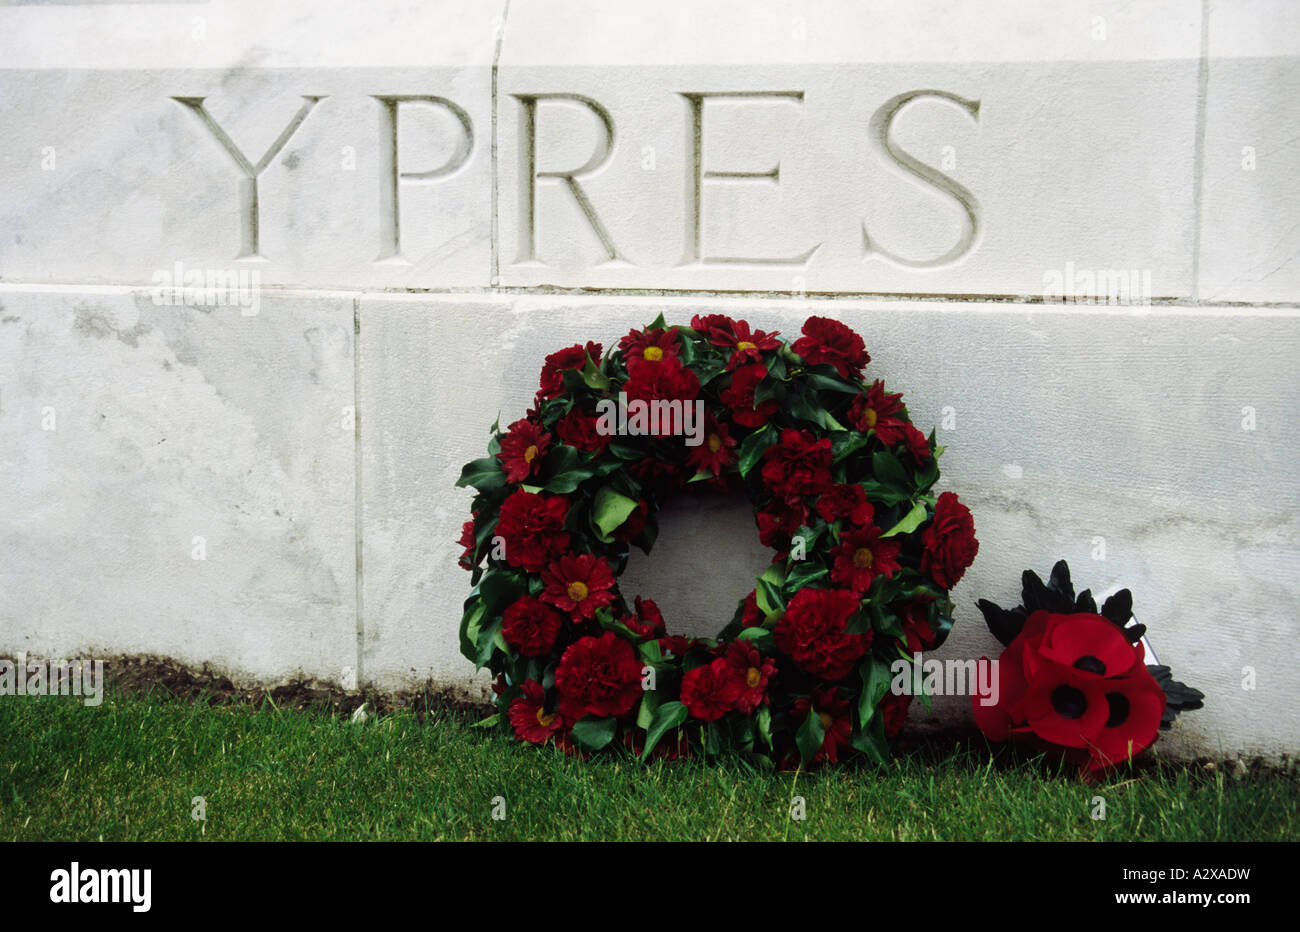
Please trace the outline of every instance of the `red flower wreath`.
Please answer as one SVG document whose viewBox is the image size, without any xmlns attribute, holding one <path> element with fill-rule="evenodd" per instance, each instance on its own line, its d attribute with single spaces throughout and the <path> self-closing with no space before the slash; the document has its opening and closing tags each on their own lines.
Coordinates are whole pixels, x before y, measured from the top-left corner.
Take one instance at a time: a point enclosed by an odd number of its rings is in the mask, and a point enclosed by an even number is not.
<svg viewBox="0 0 1300 932">
<path fill-rule="evenodd" d="M 903 650 L 938 647 L 952 626 L 949 593 L 979 550 L 969 512 L 950 491 L 934 496 L 940 449 L 911 423 L 901 395 L 862 378 L 870 359 L 861 336 L 832 318 L 811 317 L 795 342 L 714 313 L 673 328 L 661 319 L 622 338 L 608 356 L 592 341 L 548 354 L 532 409 L 503 432 L 494 425 L 488 455 L 465 466 L 458 484 L 477 491 L 461 536 L 459 562 L 474 574 L 459 633 L 463 654 L 496 675 L 498 718 L 519 740 L 584 753 L 621 745 L 644 758 L 737 750 L 785 763 L 832 764 L 860 754 L 882 761 L 906 714 L 909 697 L 889 694 L 889 663 Z M 649 552 L 657 534 L 656 514 L 666 496 L 687 492 L 743 491 L 754 506 L 757 531 L 776 556 L 715 640 L 670 635 L 653 600 L 623 597 L 616 579 L 632 544 Z"/>
</svg>

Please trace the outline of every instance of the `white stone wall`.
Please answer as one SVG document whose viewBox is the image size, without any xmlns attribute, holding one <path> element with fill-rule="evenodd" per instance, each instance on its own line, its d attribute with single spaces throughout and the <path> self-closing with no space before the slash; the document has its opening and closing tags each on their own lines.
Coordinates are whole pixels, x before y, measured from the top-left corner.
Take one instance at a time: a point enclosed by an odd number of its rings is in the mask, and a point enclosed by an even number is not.
<svg viewBox="0 0 1300 932">
<path fill-rule="evenodd" d="M 913 417 L 947 445 L 943 478 L 974 510 L 981 555 L 954 593 L 959 613 L 945 656 L 994 653 L 974 600 L 1015 601 L 1020 570 L 1068 558 L 1080 588 L 1130 587 L 1160 659 L 1208 695 L 1206 710 L 1182 718 L 1170 746 L 1188 753 L 1288 753 L 1300 746 L 1294 638 L 1300 635 L 1300 438 L 1300 158 L 1300 9 L 1286 0 L 837 3 L 830 0 L 621 3 L 546 0 L 338 3 L 217 1 L 198 4 L 24 4 L 0 12 L 0 654 L 156 653 L 264 683 L 299 676 L 393 690 L 426 681 L 481 691 L 455 631 L 469 579 L 454 563 L 471 493 L 452 487 L 463 463 L 484 454 L 488 425 L 525 412 L 545 354 L 583 339 L 608 344 L 662 312 L 671 323 L 719 311 L 793 338 L 810 313 L 840 318 L 863 334 L 874 361 L 867 371 L 905 394 Z M 683 499 L 668 506 L 654 559 L 633 558 L 622 586 L 660 601 L 672 626 L 701 635 L 719 627 L 766 560 L 743 502 Z M 160 303 L 157 287 L 189 273 L 228 275 L 251 290 L 215 291 L 199 305 Z M 958 721 L 962 703 L 936 701 L 936 720 Z"/>
</svg>

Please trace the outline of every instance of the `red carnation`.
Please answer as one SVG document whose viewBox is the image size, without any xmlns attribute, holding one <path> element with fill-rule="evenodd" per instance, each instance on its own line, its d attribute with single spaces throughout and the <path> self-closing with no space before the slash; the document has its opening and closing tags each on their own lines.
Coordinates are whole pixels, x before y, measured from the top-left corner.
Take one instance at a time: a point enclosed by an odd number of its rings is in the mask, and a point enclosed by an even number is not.
<svg viewBox="0 0 1300 932">
<path fill-rule="evenodd" d="M 598 428 L 599 418 L 575 409 L 558 421 L 555 428 L 556 434 L 563 443 L 584 452 L 603 453 L 612 439 L 612 435 L 601 433 Z"/>
<path fill-rule="evenodd" d="M 832 688 L 824 690 L 813 690 L 811 698 L 799 698 L 793 708 L 793 715 L 800 721 L 804 720 L 810 712 L 820 718 L 823 730 L 823 743 L 814 756 L 814 762 L 826 761 L 832 764 L 837 763 L 840 753 L 850 748 L 851 726 L 848 701 L 840 696 L 838 690 Z"/>
<path fill-rule="evenodd" d="M 476 564 L 474 558 L 476 549 L 475 520 L 471 519 L 464 523 L 458 545 L 465 548 L 458 559 L 458 565 L 467 570 L 472 570 Z"/>
<path fill-rule="evenodd" d="M 756 512 L 755 516 L 760 541 L 764 546 L 783 551 L 788 548 L 792 535 L 800 528 L 807 524 L 808 514 L 806 507 L 800 502 L 789 505 L 778 499 Z"/>
<path fill-rule="evenodd" d="M 550 560 L 568 549 L 570 537 L 563 529 L 568 512 L 568 501 L 563 497 L 531 493 L 520 489 L 506 498 L 501 507 L 496 532 L 504 541 L 506 563 L 531 572 L 539 572 Z"/>
<path fill-rule="evenodd" d="M 739 693 L 738 684 L 729 677 L 725 660 L 718 658 L 709 664 L 692 669 L 683 675 L 680 696 L 690 715 L 702 721 L 716 721 L 731 709 Z"/>
<path fill-rule="evenodd" d="M 507 716 L 517 739 L 536 744 L 543 744 L 564 727 L 565 723 L 563 716 L 556 712 L 547 712 L 545 708 L 545 693 L 543 687 L 534 680 L 529 679 L 524 681 L 521 685 L 523 695 L 513 700 L 508 709 Z"/>
<path fill-rule="evenodd" d="M 873 635 L 869 628 L 864 634 L 848 634 L 846 630 L 849 619 L 859 608 L 859 597 L 849 590 L 802 588 L 790 601 L 774 632 L 777 647 L 794 659 L 799 668 L 812 675 L 833 681 L 846 677 L 852 670 L 855 664 L 869 649 Z"/>
<path fill-rule="evenodd" d="M 821 495 L 816 504 L 816 512 L 828 523 L 840 518 L 847 518 L 851 524 L 865 526 L 871 523 L 874 515 L 874 508 L 867 499 L 864 488 L 859 484 L 833 484 Z"/>
<path fill-rule="evenodd" d="M 644 499 L 640 499 L 637 506 L 619 527 L 615 529 L 612 535 L 616 541 L 627 543 L 632 541 L 639 537 L 645 528 L 650 514 L 648 502 Z"/>
<path fill-rule="evenodd" d="M 767 686 L 777 671 L 776 663 L 770 658 L 766 658 L 753 646 L 741 640 L 735 640 L 730 643 L 722 660 L 727 675 L 736 685 L 734 705 L 737 710 L 750 716 L 760 707 L 768 704 Z"/>
<path fill-rule="evenodd" d="M 549 437 L 541 426 L 526 420 L 519 420 L 510 425 L 508 432 L 501 440 L 501 448 L 497 456 L 503 466 L 508 483 L 520 483 L 538 470 L 550 441 Z"/>
<path fill-rule="evenodd" d="M 694 372 L 675 359 L 667 359 L 660 363 L 651 363 L 633 360 L 629 366 L 629 378 L 624 388 L 629 402 L 640 400 L 646 402 L 679 400 L 684 403 L 692 402 L 699 396 L 700 382 Z M 659 430 L 654 432 L 654 436 L 667 436 L 685 424 L 664 424 L 664 418 L 659 418 Z"/>
<path fill-rule="evenodd" d="M 893 447 L 904 438 L 904 421 L 898 416 L 903 412 L 902 393 L 886 394 L 882 381 L 876 380 L 867 392 L 857 396 L 851 406 L 848 415 L 850 422 L 855 429 L 863 433 L 874 430 L 877 438 L 887 447 Z"/>
<path fill-rule="evenodd" d="M 792 348 L 808 365 L 831 364 L 842 378 L 861 378 L 862 370 L 871 361 L 862 338 L 854 331 L 838 321 L 829 318 L 813 316 L 807 320 L 802 329 L 803 336 L 793 344 Z"/>
<path fill-rule="evenodd" d="M 602 345 L 598 343 L 588 342 L 585 347 L 579 343 L 546 356 L 540 379 L 540 394 L 547 399 L 557 397 L 565 391 L 563 372 L 569 370 L 581 370 L 585 366 L 588 357 L 598 366 L 602 356 Z"/>
<path fill-rule="evenodd" d="M 904 427 L 904 441 L 910 454 L 918 465 L 923 463 L 932 458 L 932 452 L 928 438 L 910 422 L 905 422 Z"/>
<path fill-rule="evenodd" d="M 531 657 L 542 656 L 551 650 L 562 627 L 563 616 L 531 595 L 524 595 L 509 606 L 503 614 L 502 634 L 507 643 L 517 648 L 521 655 Z"/>
<path fill-rule="evenodd" d="M 588 636 L 581 638 L 565 650 L 555 674 L 555 684 L 560 696 L 560 709 L 573 722 L 587 714 L 602 717 L 623 715 L 630 711 L 642 695 L 640 663 L 631 644 L 609 631 L 598 637 Z"/>
<path fill-rule="evenodd" d="M 654 601 L 637 596 L 634 601 L 635 615 L 623 618 L 623 624 L 640 637 L 649 638 L 662 636 L 666 634 L 666 627 L 660 610 Z"/>
<path fill-rule="evenodd" d="M 765 485 L 773 495 L 788 502 L 798 501 L 804 495 L 821 495 L 831 484 L 831 446 L 829 437 L 817 438 L 807 431 L 787 428 L 782 431 L 778 442 L 764 451 L 761 475 Z"/>
<path fill-rule="evenodd" d="M 593 619 L 597 610 L 613 601 L 614 595 L 610 590 L 615 586 L 615 578 L 607 563 L 601 558 L 593 554 L 563 555 L 541 572 L 544 588 L 541 594 L 542 600 L 571 615 L 575 621 Z"/>
<path fill-rule="evenodd" d="M 973 519 L 969 510 L 953 492 L 945 491 L 937 499 L 934 518 L 922 535 L 924 549 L 921 567 L 942 588 L 951 589 L 962 577 L 978 553 L 979 543 L 974 534 Z"/>
<path fill-rule="evenodd" d="M 752 590 L 743 600 L 741 622 L 743 628 L 761 626 L 765 620 L 765 614 L 757 607 L 756 592 Z"/>
<path fill-rule="evenodd" d="M 933 648 L 937 640 L 937 635 L 929 620 L 929 606 L 934 602 L 933 597 L 919 596 L 901 603 L 895 603 L 893 609 L 900 619 L 906 648 L 908 653 L 922 652 Z"/>
<path fill-rule="evenodd" d="M 909 695 L 897 695 L 891 692 L 887 692 L 882 699 L 876 713 L 882 716 L 883 731 L 887 739 L 892 739 L 903 729 L 908 709 L 913 697 Z"/>
<path fill-rule="evenodd" d="M 771 399 L 755 404 L 755 390 L 767 374 L 766 366 L 760 363 L 738 367 L 733 373 L 730 386 L 720 393 L 719 398 L 728 408 L 735 423 L 745 427 L 759 427 L 766 423 L 779 408 L 779 403 Z"/>
<path fill-rule="evenodd" d="M 839 546 L 830 553 L 834 558 L 831 576 L 833 582 L 848 587 L 860 595 L 866 593 L 877 576 L 888 577 L 901 568 L 897 558 L 900 550 L 900 544 L 894 539 L 881 539 L 881 531 L 877 526 L 852 529 L 841 535 Z"/>
</svg>

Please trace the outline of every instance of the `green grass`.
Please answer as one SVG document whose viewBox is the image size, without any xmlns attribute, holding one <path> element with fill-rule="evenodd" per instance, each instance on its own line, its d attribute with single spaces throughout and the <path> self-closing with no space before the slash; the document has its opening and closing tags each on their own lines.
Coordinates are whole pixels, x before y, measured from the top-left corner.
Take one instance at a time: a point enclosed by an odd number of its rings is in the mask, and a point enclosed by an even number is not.
<svg viewBox="0 0 1300 932">
<path fill-rule="evenodd" d="M 118 695 L 93 708 L 61 698 L 0 699 L 0 840 L 288 840 L 417 839 L 800 840 L 1293 840 L 1300 837 L 1300 793 L 1295 779 L 1280 773 L 1252 773 L 1238 779 L 1192 767 L 1161 763 L 1087 787 L 1072 774 L 1039 761 L 938 748 L 904 754 L 884 769 L 864 768 L 793 774 L 755 771 L 739 760 L 642 765 L 622 756 L 583 761 L 519 745 L 503 735 L 471 729 L 463 716 L 438 711 L 422 722 L 409 710 L 354 725 L 319 711 L 235 704 L 211 706 L 163 697 Z M 206 822 L 191 819 L 193 796 L 206 798 Z M 1108 805 L 1105 821 L 1092 820 L 1093 797 L 1101 795 Z M 806 819 L 790 818 L 791 798 L 806 799 Z M 505 820 L 492 819 L 493 798 L 505 798 Z"/>
</svg>

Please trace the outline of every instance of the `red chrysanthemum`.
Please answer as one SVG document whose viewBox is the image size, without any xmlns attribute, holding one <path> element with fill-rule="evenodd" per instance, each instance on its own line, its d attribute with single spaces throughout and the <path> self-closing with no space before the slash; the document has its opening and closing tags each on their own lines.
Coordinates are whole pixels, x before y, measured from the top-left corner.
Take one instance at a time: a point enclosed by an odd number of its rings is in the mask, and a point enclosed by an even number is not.
<svg viewBox="0 0 1300 932">
<path fill-rule="evenodd" d="M 510 425 L 508 432 L 501 440 L 501 448 L 497 456 L 503 467 L 508 483 L 520 483 L 537 472 L 550 442 L 550 437 L 541 426 L 526 420 L 519 420 Z"/>
<path fill-rule="evenodd" d="M 641 665 L 631 644 L 607 630 L 600 637 L 588 636 L 581 638 L 565 650 L 555 674 L 555 684 L 560 696 L 560 709 L 573 722 L 585 715 L 603 717 L 624 715 L 632 709 L 642 696 Z"/>
<path fill-rule="evenodd" d="M 760 707 L 768 704 L 767 686 L 778 670 L 772 658 L 765 657 L 752 645 L 737 639 L 729 644 L 722 660 L 728 677 L 736 684 L 734 707 L 743 714 L 751 715 Z"/>
<path fill-rule="evenodd" d="M 838 763 L 840 753 L 850 748 L 851 726 L 848 701 L 841 696 L 836 688 L 813 690 L 811 698 L 799 698 L 793 708 L 793 716 L 801 722 L 811 713 L 819 716 L 823 731 L 823 743 L 814 756 L 814 762 Z"/>
<path fill-rule="evenodd" d="M 695 473 L 707 472 L 717 477 L 737 462 L 737 456 L 734 451 L 738 444 L 731 436 L 727 426 L 715 420 L 712 415 L 707 415 L 703 443 L 694 447 L 688 447 L 687 462 Z"/>
<path fill-rule="evenodd" d="M 780 407 L 777 401 L 769 399 L 759 403 L 755 403 L 755 391 L 767 373 L 766 366 L 760 363 L 737 367 L 732 375 L 731 385 L 722 391 L 718 397 L 729 410 L 733 421 L 740 426 L 749 427 L 759 427 L 766 423 Z"/>
<path fill-rule="evenodd" d="M 842 378 L 861 378 L 863 368 L 871 361 L 862 338 L 854 331 L 840 322 L 829 318 L 813 316 L 806 321 L 802 329 L 803 336 L 793 344 L 792 348 L 808 365 L 827 364 L 833 366 Z"/>
<path fill-rule="evenodd" d="M 570 535 L 563 530 L 568 511 L 568 500 L 561 496 L 550 496 L 521 490 L 516 491 L 506 498 L 501 507 L 496 532 L 504 541 L 504 556 L 507 564 L 532 572 L 538 572 L 554 557 L 565 552 L 569 545 Z"/>
<path fill-rule="evenodd" d="M 593 554 L 563 555 L 540 572 L 544 588 L 540 597 L 544 601 L 571 615 L 574 620 L 593 620 L 597 610 L 611 603 L 614 598 L 615 577 L 604 559 Z"/>
<path fill-rule="evenodd" d="M 834 559 L 831 576 L 833 582 L 851 589 L 859 595 L 867 593 L 875 578 L 890 576 L 901 568 L 897 558 L 900 550 L 900 545 L 895 539 L 881 539 L 881 529 L 873 526 L 851 529 L 841 536 L 839 546 L 830 552 Z"/>
<path fill-rule="evenodd" d="M 975 537 L 973 519 L 969 510 L 952 491 L 945 491 L 937 499 L 934 518 L 922 535 L 923 551 L 921 569 L 944 589 L 950 589 L 960 580 L 978 553 L 979 543 Z"/>
<path fill-rule="evenodd" d="M 532 657 L 542 656 L 551 650 L 562 627 L 563 615 L 531 595 L 524 595 L 509 606 L 503 614 L 502 634 L 507 643 L 517 648 L 521 655 Z"/>
<path fill-rule="evenodd" d="M 849 590 L 803 588 L 791 599 L 783 616 L 774 629 L 775 642 L 804 672 L 833 681 L 847 677 L 856 663 L 869 649 L 873 637 L 870 629 L 861 634 L 846 633 L 849 618 L 859 609 L 859 597 Z"/>
<path fill-rule="evenodd" d="M 631 360 L 643 360 L 649 362 L 659 362 L 665 359 L 678 359 L 681 349 L 676 327 L 666 329 L 660 328 L 638 330 L 634 329 L 621 339 L 619 345 L 624 354 L 625 363 L 630 364 Z"/>
<path fill-rule="evenodd" d="M 545 706 L 545 693 L 543 687 L 534 680 L 529 679 L 524 681 L 521 685 L 523 695 L 513 700 L 508 708 L 507 716 L 517 739 L 536 744 L 544 744 L 565 726 L 564 718 L 558 711 L 547 712 Z"/>
<path fill-rule="evenodd" d="M 864 434 L 874 429 L 876 436 L 885 447 L 893 447 L 905 438 L 904 420 L 898 416 L 904 411 L 901 393 L 887 394 L 882 381 L 876 380 L 866 392 L 857 396 L 851 406 L 848 415 L 851 426 Z"/>
</svg>

